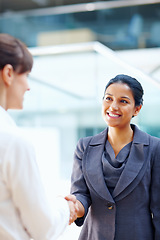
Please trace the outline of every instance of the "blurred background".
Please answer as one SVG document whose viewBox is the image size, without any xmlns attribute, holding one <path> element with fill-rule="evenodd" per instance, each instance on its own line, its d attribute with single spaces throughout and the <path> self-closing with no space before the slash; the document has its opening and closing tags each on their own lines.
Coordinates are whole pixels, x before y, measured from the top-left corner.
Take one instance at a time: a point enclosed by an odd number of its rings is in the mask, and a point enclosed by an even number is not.
<svg viewBox="0 0 160 240">
<path fill-rule="evenodd" d="M 101 115 L 101 103 L 105 86 L 110 79 L 120 73 L 131 75 L 140 81 L 144 89 L 144 105 L 140 114 L 133 121 L 143 130 L 155 136 L 160 137 L 160 41 L 160 1 L 140 0 L 106 1 L 68 0 L 0 0 L 0 33 L 8 33 L 22 40 L 27 46 L 33 55 L 34 59 L 33 69 L 29 77 L 31 91 L 25 95 L 24 108 L 21 112 L 13 110 L 9 112 L 23 132 L 35 146 L 37 158 L 45 188 L 50 201 L 58 194 L 64 195 L 69 193 L 72 166 L 74 149 L 79 138 L 100 133 L 106 126 Z M 77 240 L 80 229 L 73 224 L 66 231 L 60 239 Z"/>
</svg>

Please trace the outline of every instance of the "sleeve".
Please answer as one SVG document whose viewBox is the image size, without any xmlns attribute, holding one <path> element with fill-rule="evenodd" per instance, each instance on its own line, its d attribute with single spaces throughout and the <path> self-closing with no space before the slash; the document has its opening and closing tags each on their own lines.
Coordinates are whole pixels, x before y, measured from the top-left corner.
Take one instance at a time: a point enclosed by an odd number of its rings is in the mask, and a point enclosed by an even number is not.
<svg viewBox="0 0 160 240">
<path fill-rule="evenodd" d="M 81 202 L 85 209 L 85 214 L 82 218 L 78 218 L 75 222 L 77 226 L 82 226 L 85 219 L 88 212 L 88 208 L 90 207 L 91 203 L 91 199 L 90 195 L 89 190 L 86 183 L 83 171 L 82 164 L 84 152 L 87 144 L 86 144 L 85 140 L 90 140 L 87 138 L 83 138 L 85 139 L 80 139 L 77 145 L 74 155 L 74 160 L 72 173 L 71 180 L 71 194 L 74 194 L 79 201 Z"/>
<path fill-rule="evenodd" d="M 58 200 L 58 204 L 50 206 L 47 200 L 40 177 L 39 170 L 36 161 L 34 150 L 32 146 L 28 142 L 23 139 L 15 139 L 9 147 L 7 153 L 5 157 L 3 166 L 4 178 L 7 186 L 10 191 L 14 206 L 19 214 L 22 224 L 30 236 L 35 240 L 55 240 L 65 229 L 69 222 L 69 209 L 67 201 L 63 198 Z"/>
<path fill-rule="evenodd" d="M 151 176 L 151 202 L 150 206 L 153 219 L 153 224 L 154 228 L 155 236 L 154 240 L 159 240 L 160 238 L 160 140 L 154 152 L 153 162 Z"/>
</svg>

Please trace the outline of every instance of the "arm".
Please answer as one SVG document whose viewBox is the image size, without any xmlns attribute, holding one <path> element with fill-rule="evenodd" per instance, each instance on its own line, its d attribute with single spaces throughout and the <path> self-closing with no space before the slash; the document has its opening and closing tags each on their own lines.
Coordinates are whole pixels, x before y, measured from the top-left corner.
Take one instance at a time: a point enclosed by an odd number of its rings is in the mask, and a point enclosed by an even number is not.
<svg viewBox="0 0 160 240">
<path fill-rule="evenodd" d="M 159 142 L 155 150 L 153 150 L 154 155 L 153 157 L 153 161 L 151 177 L 151 202 L 150 204 L 151 212 L 153 215 L 153 222 L 155 234 L 154 233 L 155 237 L 154 240 L 159 240 L 160 238 L 160 142 Z"/>
<path fill-rule="evenodd" d="M 69 207 L 67 202 L 64 198 L 59 198 L 52 206 L 52 207 L 48 205 L 42 185 L 40 178 L 40 176 L 36 162 L 34 152 L 30 144 L 26 142 L 22 139 L 14 139 L 10 145 L 4 160 L 3 167 L 3 172 L 4 180 L 7 186 L 10 191 L 12 199 L 15 209 L 17 217 L 26 230 L 33 239 L 55 239 L 62 233 L 69 222 Z M 69 203 L 70 209 L 74 206 Z"/>
<path fill-rule="evenodd" d="M 71 179 L 71 194 L 75 195 L 77 199 L 78 209 L 79 207 L 78 216 L 77 214 L 78 219 L 74 222 L 79 226 L 81 226 L 83 223 L 86 216 L 88 212 L 88 208 L 89 208 L 91 204 L 91 200 L 89 190 L 87 186 L 83 172 L 82 166 L 83 156 L 89 140 L 91 138 L 83 138 L 85 139 L 80 139 L 77 145 L 74 155 L 74 161 L 72 174 Z"/>
</svg>

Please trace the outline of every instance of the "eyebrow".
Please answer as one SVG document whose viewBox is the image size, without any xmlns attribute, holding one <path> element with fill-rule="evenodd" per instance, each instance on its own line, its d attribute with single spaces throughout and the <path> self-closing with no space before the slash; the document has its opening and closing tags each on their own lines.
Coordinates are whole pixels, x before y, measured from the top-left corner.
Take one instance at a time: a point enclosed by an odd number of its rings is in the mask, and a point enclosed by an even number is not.
<svg viewBox="0 0 160 240">
<path fill-rule="evenodd" d="M 121 98 L 124 98 L 130 100 L 130 98 L 125 96 L 121 96 Z M 109 93 L 105 93 L 105 95 L 113 96 L 113 95 Z"/>
</svg>

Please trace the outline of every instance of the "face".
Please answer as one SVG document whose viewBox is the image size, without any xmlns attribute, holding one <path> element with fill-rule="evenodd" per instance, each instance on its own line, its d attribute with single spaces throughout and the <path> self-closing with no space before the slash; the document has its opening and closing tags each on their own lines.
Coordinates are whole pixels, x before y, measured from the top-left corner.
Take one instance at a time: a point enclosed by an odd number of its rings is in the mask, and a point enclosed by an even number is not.
<svg viewBox="0 0 160 240">
<path fill-rule="evenodd" d="M 9 88 L 8 87 L 7 98 L 7 109 L 21 109 L 23 108 L 23 104 L 24 96 L 25 92 L 30 90 L 27 78 L 29 73 L 30 72 L 20 73 L 22 74 L 16 73 L 14 70 L 12 77 L 12 82 Z"/>
<path fill-rule="evenodd" d="M 141 108 L 141 106 L 135 106 L 135 101 L 133 96 L 132 91 L 127 84 L 119 83 L 112 83 L 106 90 L 102 106 L 102 111 L 103 117 L 108 126 L 122 128 L 130 126 L 130 122 L 132 118 L 132 116 L 137 116 Z"/>
</svg>

